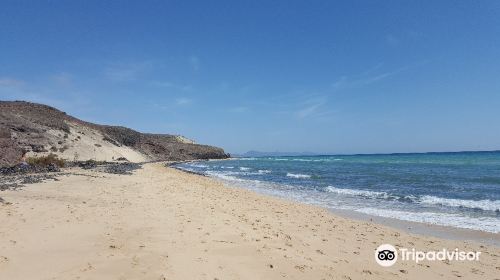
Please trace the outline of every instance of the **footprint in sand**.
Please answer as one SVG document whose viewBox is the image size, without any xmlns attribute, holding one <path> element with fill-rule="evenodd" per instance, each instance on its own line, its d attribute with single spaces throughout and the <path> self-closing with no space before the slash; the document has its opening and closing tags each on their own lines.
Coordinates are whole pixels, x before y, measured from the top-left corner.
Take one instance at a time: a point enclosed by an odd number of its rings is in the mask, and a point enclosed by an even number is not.
<svg viewBox="0 0 500 280">
<path fill-rule="evenodd" d="M 0 256 L 0 266 L 2 266 L 10 261 L 9 260 L 8 258 L 4 256 Z"/>
<path fill-rule="evenodd" d="M 134 266 L 138 266 L 139 264 L 139 258 L 136 256 L 135 255 L 132 259 L 131 265 L 132 264 Z"/>
<path fill-rule="evenodd" d="M 295 268 L 296 269 L 302 272 L 304 272 L 306 268 L 312 268 L 306 265 L 296 265 Z"/>
<path fill-rule="evenodd" d="M 95 269 L 94 268 L 91 263 L 87 263 L 87 265 L 83 268 L 80 270 L 83 272 L 91 270 Z"/>
</svg>

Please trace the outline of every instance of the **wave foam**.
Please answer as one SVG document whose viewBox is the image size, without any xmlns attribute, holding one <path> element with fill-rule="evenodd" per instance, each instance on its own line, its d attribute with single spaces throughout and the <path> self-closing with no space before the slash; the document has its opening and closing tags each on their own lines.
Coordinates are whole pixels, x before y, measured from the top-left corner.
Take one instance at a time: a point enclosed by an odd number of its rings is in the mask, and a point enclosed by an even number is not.
<svg viewBox="0 0 500 280">
<path fill-rule="evenodd" d="M 411 195 L 402 197 L 403 196 L 392 195 L 385 192 L 351 189 L 335 188 L 337 187 L 329 186 L 324 189 L 329 192 L 338 194 L 378 199 L 387 199 L 396 200 L 429 205 L 440 205 L 450 207 L 459 207 L 489 211 L 500 211 L 500 200 L 473 200 L 451 199 L 443 198 L 427 195 L 419 197 Z"/>
<path fill-rule="evenodd" d="M 331 186 L 329 186 L 324 189 L 329 192 L 338 194 L 356 196 L 360 196 L 370 198 L 381 198 L 385 199 L 391 197 L 390 195 L 385 192 L 370 191 L 364 190 L 348 189 L 338 188 Z"/>
<path fill-rule="evenodd" d="M 209 168 L 209 166 L 202 164 L 189 164 L 189 166 L 200 168 Z"/>
<path fill-rule="evenodd" d="M 287 173 L 286 177 L 287 176 L 288 177 L 297 178 L 304 179 L 311 178 L 311 175 L 303 174 L 299 174 Z"/>
<path fill-rule="evenodd" d="M 366 214 L 383 217 L 409 221 L 414 222 L 426 223 L 444 226 L 449 226 L 453 227 L 485 231 L 495 233 L 500 233 L 500 224 L 497 218 L 488 217 L 476 218 L 472 218 L 455 214 L 424 212 L 410 212 L 385 209 L 367 208 L 363 208 L 354 210 Z"/>
<path fill-rule="evenodd" d="M 239 182 L 246 181 L 238 178 L 230 175 L 234 175 L 238 173 L 236 172 L 222 172 L 210 171 L 206 171 L 205 174 L 210 175 L 208 176 L 219 178 L 228 181 L 235 181 Z"/>
<path fill-rule="evenodd" d="M 424 204 L 439 205 L 453 207 L 462 207 L 475 209 L 479 209 L 489 211 L 500 211 L 500 200 L 472 200 L 450 199 L 437 197 L 433 196 L 425 195 L 420 198 L 420 202 Z"/>
</svg>

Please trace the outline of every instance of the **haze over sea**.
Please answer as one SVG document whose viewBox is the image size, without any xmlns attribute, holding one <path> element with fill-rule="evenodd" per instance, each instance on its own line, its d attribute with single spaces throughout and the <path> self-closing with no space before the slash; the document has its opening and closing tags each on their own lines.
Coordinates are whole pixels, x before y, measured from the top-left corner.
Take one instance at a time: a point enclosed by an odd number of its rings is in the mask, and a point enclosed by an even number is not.
<svg viewBox="0 0 500 280">
<path fill-rule="evenodd" d="M 196 162 L 178 164 L 179 168 L 218 178 L 239 186 L 263 193 L 321 206 L 332 209 L 349 210 L 371 215 L 469 229 L 479 230 L 496 233 L 500 233 L 500 152 L 459 152 L 451 153 L 400 154 L 376 155 L 353 155 L 237 158 L 229 160 Z"/>
</svg>

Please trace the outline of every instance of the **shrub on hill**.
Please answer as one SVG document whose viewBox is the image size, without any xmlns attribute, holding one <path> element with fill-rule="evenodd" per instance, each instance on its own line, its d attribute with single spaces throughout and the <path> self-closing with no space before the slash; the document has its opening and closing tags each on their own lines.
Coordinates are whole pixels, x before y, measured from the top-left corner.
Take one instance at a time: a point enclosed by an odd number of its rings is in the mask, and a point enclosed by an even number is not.
<svg viewBox="0 0 500 280">
<path fill-rule="evenodd" d="M 50 154 L 46 156 L 36 157 L 31 157 L 26 159 L 27 163 L 33 166 L 46 167 L 52 165 L 54 165 L 60 167 L 64 167 L 65 163 L 65 160 L 63 159 L 58 158 L 56 154 Z"/>
</svg>

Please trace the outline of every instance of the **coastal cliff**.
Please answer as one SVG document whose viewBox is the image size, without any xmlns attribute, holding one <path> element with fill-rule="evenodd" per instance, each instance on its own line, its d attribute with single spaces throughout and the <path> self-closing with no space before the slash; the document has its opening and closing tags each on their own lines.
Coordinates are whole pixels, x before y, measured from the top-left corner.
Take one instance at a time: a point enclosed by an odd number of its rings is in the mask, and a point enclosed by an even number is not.
<svg viewBox="0 0 500 280">
<path fill-rule="evenodd" d="M 52 153 L 63 159 L 74 161 L 90 160 L 111 161 L 120 159 L 135 162 L 158 160 L 184 160 L 207 159 L 220 159 L 230 157 L 221 148 L 205 145 L 196 144 L 183 136 L 176 135 L 143 133 L 121 126 L 100 125 L 80 120 L 50 106 L 22 101 L 0 101 L 0 166 L 7 166 L 17 164 L 23 153 L 27 152 L 28 156 L 44 156 Z"/>
</svg>

